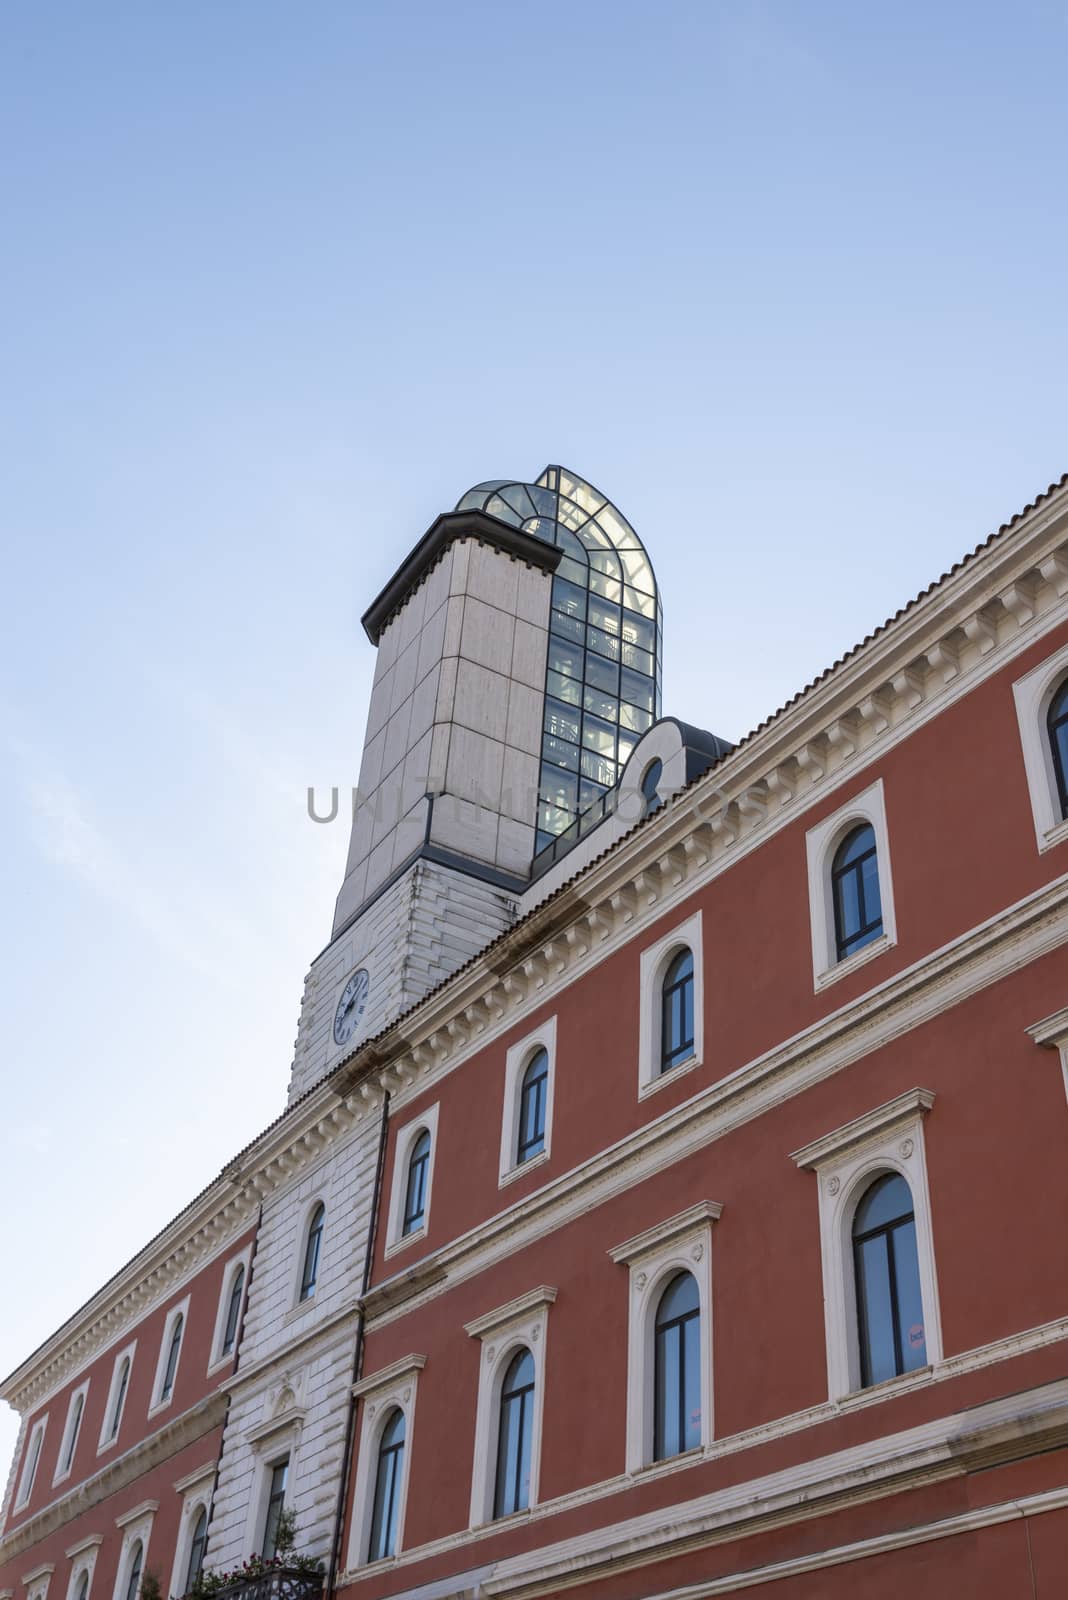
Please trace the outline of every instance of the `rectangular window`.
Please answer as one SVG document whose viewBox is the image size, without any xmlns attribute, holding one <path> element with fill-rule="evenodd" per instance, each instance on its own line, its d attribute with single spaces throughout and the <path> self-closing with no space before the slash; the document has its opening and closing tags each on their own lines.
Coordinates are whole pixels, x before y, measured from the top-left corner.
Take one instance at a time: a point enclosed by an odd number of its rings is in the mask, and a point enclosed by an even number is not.
<svg viewBox="0 0 1068 1600">
<path fill-rule="evenodd" d="M 279 1519 L 284 1508 L 289 1465 L 289 1456 L 273 1466 L 270 1482 L 265 1521 L 262 1554 L 266 1561 L 275 1556 Z"/>
</svg>

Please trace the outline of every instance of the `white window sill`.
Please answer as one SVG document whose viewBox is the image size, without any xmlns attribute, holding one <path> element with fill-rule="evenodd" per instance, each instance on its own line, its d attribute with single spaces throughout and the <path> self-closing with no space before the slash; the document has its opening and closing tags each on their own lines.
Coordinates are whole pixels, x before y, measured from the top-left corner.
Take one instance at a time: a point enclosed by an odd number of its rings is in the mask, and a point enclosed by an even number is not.
<svg viewBox="0 0 1068 1600">
<path fill-rule="evenodd" d="M 156 1402 L 147 1412 L 146 1417 L 150 1420 L 169 1408 L 173 1402 L 173 1392 L 167 1398 Z"/>
<path fill-rule="evenodd" d="M 933 1379 L 935 1369 L 931 1363 L 910 1372 L 897 1375 L 840 1397 L 835 1403 L 839 1411 L 847 1413 L 915 1389 L 923 1387 Z"/>
<path fill-rule="evenodd" d="M 523 1162 L 510 1168 L 500 1175 L 498 1187 L 502 1188 L 547 1162 L 551 1151 L 547 1148 Z"/>
<path fill-rule="evenodd" d="M 1045 832 L 1042 837 L 1039 846 L 1040 853 L 1049 850 L 1064 841 L 1068 840 L 1068 820 L 1067 818 Z"/>
<path fill-rule="evenodd" d="M 52 1486 L 54 1488 L 59 1486 L 66 1482 L 71 1477 L 72 1469 L 71 1467 L 53 1477 Z"/>
<path fill-rule="evenodd" d="M 314 1293 L 305 1299 L 299 1301 L 284 1314 L 283 1321 L 283 1326 L 287 1326 L 298 1320 L 309 1313 L 314 1307 L 316 1303 L 316 1297 Z"/>
<path fill-rule="evenodd" d="M 658 1073 L 656 1077 L 642 1084 L 639 1089 L 638 1100 L 642 1101 L 666 1086 L 678 1080 L 701 1065 L 703 1058 L 699 1055 L 695 1054 L 666 1071 Z"/>
<path fill-rule="evenodd" d="M 118 1442 L 118 1431 L 114 1436 L 109 1438 L 98 1445 L 96 1453 L 97 1457 L 101 1456 L 117 1446 Z"/>
<path fill-rule="evenodd" d="M 235 1359 L 236 1349 L 216 1359 L 206 1368 L 206 1376 L 210 1378 L 217 1375 L 233 1365 Z"/>
<path fill-rule="evenodd" d="M 648 1462 L 629 1471 L 628 1476 L 633 1480 L 646 1481 L 650 1479 L 668 1475 L 681 1467 L 692 1466 L 704 1460 L 708 1448 L 704 1443 L 667 1458 Z"/>
<path fill-rule="evenodd" d="M 425 1240 L 427 1233 L 427 1228 L 425 1224 L 420 1227 L 390 1242 L 384 1252 L 384 1258 L 388 1259 L 414 1243 Z"/>
<path fill-rule="evenodd" d="M 878 938 L 817 976 L 815 982 L 815 989 L 817 993 L 828 987 L 835 982 L 850 975 L 868 962 L 883 954 L 897 943 L 888 933 L 884 933 Z"/>
</svg>

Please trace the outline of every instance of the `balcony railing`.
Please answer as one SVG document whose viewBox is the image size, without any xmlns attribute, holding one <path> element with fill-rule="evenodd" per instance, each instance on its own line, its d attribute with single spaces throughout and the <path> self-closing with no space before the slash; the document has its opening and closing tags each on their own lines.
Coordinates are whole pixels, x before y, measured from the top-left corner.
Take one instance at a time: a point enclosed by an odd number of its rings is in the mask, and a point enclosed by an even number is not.
<svg viewBox="0 0 1068 1600">
<path fill-rule="evenodd" d="M 277 1567 L 267 1571 L 263 1571 L 238 1578 L 215 1591 L 213 1600 L 319 1600 L 324 1586 L 324 1574 L 288 1567 Z"/>
</svg>

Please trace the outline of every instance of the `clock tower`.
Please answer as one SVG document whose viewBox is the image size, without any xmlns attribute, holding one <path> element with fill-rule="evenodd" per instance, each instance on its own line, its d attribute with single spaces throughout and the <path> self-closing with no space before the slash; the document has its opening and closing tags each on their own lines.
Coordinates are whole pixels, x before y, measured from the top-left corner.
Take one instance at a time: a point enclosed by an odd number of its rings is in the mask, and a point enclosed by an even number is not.
<svg viewBox="0 0 1068 1600">
<path fill-rule="evenodd" d="M 363 616 L 364 631 L 378 651 L 345 874 L 336 905 L 331 938 L 306 978 L 290 1088 L 291 1100 L 471 958 L 515 920 L 538 863 L 557 858 L 587 816 L 610 798 L 627 756 L 659 711 L 660 614 L 652 568 L 636 535 L 613 505 L 576 475 L 553 465 L 532 484 L 500 481 L 480 485 L 434 522 Z"/>
</svg>

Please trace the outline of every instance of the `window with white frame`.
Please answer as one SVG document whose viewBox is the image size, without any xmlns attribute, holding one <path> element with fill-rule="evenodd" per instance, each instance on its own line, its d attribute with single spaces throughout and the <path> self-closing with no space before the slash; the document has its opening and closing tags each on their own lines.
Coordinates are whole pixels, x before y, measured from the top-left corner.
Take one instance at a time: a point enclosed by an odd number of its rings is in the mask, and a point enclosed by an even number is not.
<svg viewBox="0 0 1068 1600">
<path fill-rule="evenodd" d="M 15 1501 L 15 1510 L 22 1509 L 28 1502 L 33 1490 L 41 1455 L 48 1418 L 47 1414 L 35 1420 L 29 1432 L 19 1485 Z"/>
<path fill-rule="evenodd" d="M 74 1390 L 70 1397 L 53 1480 L 54 1484 L 65 1480 L 71 1473 L 81 1428 L 90 1381 L 87 1379 Z"/>
<path fill-rule="evenodd" d="M 360 1429 L 349 1562 L 352 1567 L 393 1558 L 403 1547 L 403 1535 L 419 1373 L 425 1365 L 425 1355 L 412 1354 L 354 1385 L 352 1394 L 363 1401 Z"/>
<path fill-rule="evenodd" d="M 212 1342 L 212 1355 L 209 1372 L 225 1363 L 231 1363 L 236 1353 L 246 1293 L 251 1255 L 251 1244 L 240 1253 L 227 1262 L 224 1268 Z"/>
<path fill-rule="evenodd" d="M 114 1444 L 118 1437 L 126 1400 L 136 1347 L 136 1339 L 117 1354 L 114 1362 L 98 1447 L 98 1453 Z"/>
<path fill-rule="evenodd" d="M 259 1548 L 264 1560 L 272 1560 L 276 1554 L 278 1533 L 282 1514 L 284 1510 L 289 1479 L 290 1459 L 288 1454 L 271 1464 L 266 1486 L 267 1490 L 262 1539 Z"/>
<path fill-rule="evenodd" d="M 472 1528 L 530 1508 L 538 1504 L 548 1316 L 558 1290 L 543 1285 L 464 1326 L 468 1335 L 481 1341 L 481 1351 L 470 1518 Z"/>
<path fill-rule="evenodd" d="M 182 1509 L 174 1551 L 171 1579 L 167 1593 L 173 1597 L 187 1596 L 191 1591 L 204 1565 L 216 1468 L 213 1460 L 174 1483 L 174 1488 L 182 1497 Z"/>
<path fill-rule="evenodd" d="M 172 1400 L 190 1301 L 188 1294 L 183 1301 L 170 1308 L 166 1314 L 159 1352 L 153 1390 L 154 1400 L 149 1415 L 168 1405 Z"/>
<path fill-rule="evenodd" d="M 88 1600 L 92 1583 L 98 1551 L 103 1542 L 103 1536 L 99 1534 L 84 1538 L 65 1552 L 71 1563 L 67 1592 L 67 1600 Z"/>
<path fill-rule="evenodd" d="M 817 990 L 854 970 L 896 943 L 896 927 L 883 784 L 881 779 L 805 833 L 814 983 Z"/>
<path fill-rule="evenodd" d="M 122 1540 L 117 1567 L 113 1600 L 140 1600 L 141 1582 L 147 1567 L 148 1547 L 155 1513 L 158 1509 L 158 1501 L 149 1500 L 140 1503 L 114 1519 L 115 1525 L 122 1531 Z"/>
<path fill-rule="evenodd" d="M 639 1042 L 639 1098 L 646 1096 L 703 1061 L 704 1010 L 701 912 L 696 913 L 640 953 Z"/>
<path fill-rule="evenodd" d="M 397 1131 L 389 1210 L 386 1252 L 387 1256 L 412 1241 L 424 1238 L 427 1232 L 432 1195 L 439 1106 L 435 1104 L 416 1116 Z"/>
<path fill-rule="evenodd" d="M 26 1590 L 26 1600 L 46 1600 L 52 1576 L 55 1570 L 54 1563 L 43 1563 L 24 1575 L 22 1580 Z"/>
<path fill-rule="evenodd" d="M 1042 852 L 1068 838 L 1068 646 L 1065 646 L 1013 684 L 1013 689 L 1026 776 L 1038 848 Z"/>
<path fill-rule="evenodd" d="M 706 1446 L 713 1437 L 711 1369 L 712 1339 L 711 1233 L 723 1207 L 706 1199 L 609 1251 L 611 1259 L 629 1268 L 626 1466 L 633 1473 L 658 1461 Z"/>
<path fill-rule="evenodd" d="M 548 1160 L 551 1147 L 553 1097 L 555 1068 L 557 1019 L 553 1015 L 506 1051 L 499 1183 L 503 1184 L 535 1164 Z"/>
<path fill-rule="evenodd" d="M 834 1400 L 892 1378 L 932 1366 L 942 1359 L 941 1331 L 924 1137 L 924 1119 L 934 1102 L 933 1092 L 917 1087 L 793 1153 L 797 1166 L 817 1174 L 829 1398 Z"/>
</svg>

